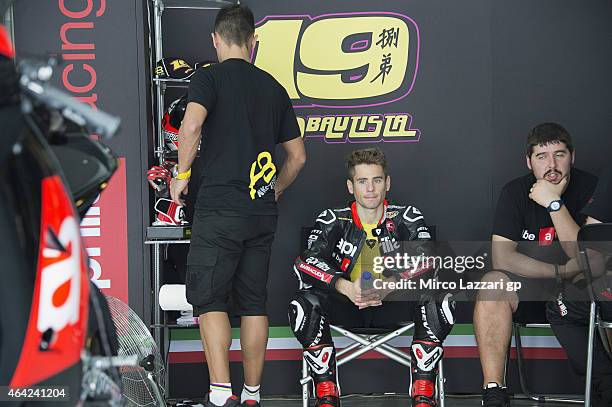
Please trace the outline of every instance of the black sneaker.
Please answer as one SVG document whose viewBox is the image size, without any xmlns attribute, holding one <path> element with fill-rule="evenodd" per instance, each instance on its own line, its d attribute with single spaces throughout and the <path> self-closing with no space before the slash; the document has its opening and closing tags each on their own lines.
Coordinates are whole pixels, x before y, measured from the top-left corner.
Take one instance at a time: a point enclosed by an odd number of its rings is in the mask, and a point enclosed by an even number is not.
<svg viewBox="0 0 612 407">
<path fill-rule="evenodd" d="M 225 403 L 221 406 L 217 406 L 213 403 L 209 401 L 208 396 L 207 399 L 204 403 L 204 407 L 240 407 L 241 405 L 238 397 L 234 395 L 233 395 L 227 399 Z"/>
<path fill-rule="evenodd" d="M 506 392 L 506 388 L 502 387 L 496 383 L 492 382 L 487 384 L 483 390 L 482 397 L 482 407 L 510 407 L 510 402 L 508 394 Z"/>
<path fill-rule="evenodd" d="M 240 404 L 241 406 L 242 407 L 261 407 L 261 403 L 254 400 L 246 400 Z"/>
</svg>

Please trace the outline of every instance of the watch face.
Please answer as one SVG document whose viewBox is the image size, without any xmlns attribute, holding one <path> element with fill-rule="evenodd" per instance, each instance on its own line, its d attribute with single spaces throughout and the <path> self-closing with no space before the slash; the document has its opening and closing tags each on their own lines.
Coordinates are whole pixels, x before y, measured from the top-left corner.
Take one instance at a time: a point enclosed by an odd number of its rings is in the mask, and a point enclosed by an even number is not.
<svg viewBox="0 0 612 407">
<path fill-rule="evenodd" d="M 560 203 L 557 201 L 553 201 L 550 205 L 551 210 L 556 211 L 560 209 Z"/>
</svg>

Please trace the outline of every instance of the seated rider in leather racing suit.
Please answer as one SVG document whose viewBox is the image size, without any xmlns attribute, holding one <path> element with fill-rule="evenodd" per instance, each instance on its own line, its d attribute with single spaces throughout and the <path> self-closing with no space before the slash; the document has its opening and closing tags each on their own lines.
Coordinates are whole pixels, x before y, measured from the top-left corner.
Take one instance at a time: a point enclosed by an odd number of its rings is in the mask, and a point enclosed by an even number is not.
<svg viewBox="0 0 612 407">
<path fill-rule="evenodd" d="M 361 284 L 372 277 L 394 282 L 403 279 L 433 278 L 436 271 L 426 262 L 403 269 L 387 269 L 381 274 L 377 267 L 372 267 L 375 256 L 393 256 L 406 252 L 413 256 L 432 256 L 433 246 L 429 229 L 420 211 L 412 206 L 390 204 L 384 199 L 390 186 L 390 178 L 387 174 L 384 153 L 378 149 L 365 149 L 352 152 L 347 158 L 348 177 L 347 188 L 356 199 L 349 207 L 325 210 L 317 218 L 308 238 L 307 248 L 295 261 L 294 269 L 300 284 L 300 288 L 289 305 L 289 320 L 294 333 L 304 349 L 304 356 L 314 380 L 317 407 L 340 407 L 336 373 L 335 349 L 331 336 L 329 324 L 338 318 L 343 309 L 350 313 L 362 315 L 369 311 L 374 315 L 370 320 L 379 318 L 388 322 L 390 317 L 396 316 L 392 322 L 415 320 L 415 329 L 411 350 L 412 359 L 411 374 L 412 384 L 410 390 L 414 407 L 436 406 L 436 375 L 443 352 L 442 343 L 453 326 L 454 301 L 449 301 L 450 294 L 412 290 L 413 301 L 389 301 L 398 293 L 380 289 L 362 289 Z M 341 323 L 347 327 L 346 316 Z"/>
</svg>

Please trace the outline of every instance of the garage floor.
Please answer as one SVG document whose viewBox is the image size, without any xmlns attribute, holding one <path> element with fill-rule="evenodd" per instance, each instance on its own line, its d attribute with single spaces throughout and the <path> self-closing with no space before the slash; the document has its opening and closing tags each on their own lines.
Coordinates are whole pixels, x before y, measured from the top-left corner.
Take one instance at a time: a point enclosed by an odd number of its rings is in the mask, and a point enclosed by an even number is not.
<svg viewBox="0 0 612 407">
<path fill-rule="evenodd" d="M 405 395 L 376 395 L 372 396 L 356 395 L 342 396 L 342 407 L 410 407 L 410 402 L 409 397 Z M 481 398 L 478 396 L 447 396 L 446 399 L 445 407 L 464 407 L 481 406 Z M 296 397 L 276 397 L 274 398 L 264 398 L 262 401 L 262 407 L 301 407 L 301 400 Z M 516 398 L 511 401 L 511 406 L 515 407 L 534 407 L 543 405 L 534 401 Z M 181 400 L 183 401 L 171 400 L 168 405 L 197 405 L 199 400 Z M 554 407 L 578 405 L 574 404 L 546 402 L 545 407 Z M 563 396 L 563 397 L 576 398 L 576 397 Z M 311 406 L 315 405 L 311 402 Z"/>
</svg>

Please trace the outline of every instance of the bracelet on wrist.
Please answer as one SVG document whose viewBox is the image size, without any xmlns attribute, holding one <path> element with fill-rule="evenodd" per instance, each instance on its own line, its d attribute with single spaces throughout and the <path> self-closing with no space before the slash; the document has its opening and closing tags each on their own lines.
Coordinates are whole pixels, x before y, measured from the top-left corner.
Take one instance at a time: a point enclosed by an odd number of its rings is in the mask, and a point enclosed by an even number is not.
<svg viewBox="0 0 612 407">
<path fill-rule="evenodd" d="M 191 174 L 191 169 L 186 170 L 188 171 L 183 172 L 179 172 L 176 177 L 177 179 L 181 180 L 185 180 L 190 178 Z"/>
</svg>

